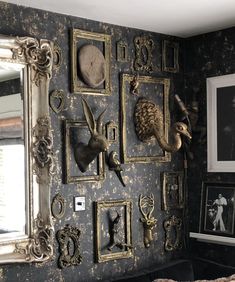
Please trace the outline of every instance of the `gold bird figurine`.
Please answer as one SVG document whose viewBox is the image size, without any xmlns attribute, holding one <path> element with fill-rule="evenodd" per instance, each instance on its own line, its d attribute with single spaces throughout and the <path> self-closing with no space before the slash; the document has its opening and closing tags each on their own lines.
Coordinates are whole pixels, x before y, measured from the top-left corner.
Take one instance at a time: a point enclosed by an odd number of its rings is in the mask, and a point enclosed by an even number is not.
<svg viewBox="0 0 235 282">
<path fill-rule="evenodd" d="M 122 178 L 121 171 L 123 171 L 122 166 L 121 168 L 121 164 L 117 157 L 118 155 L 115 151 L 111 151 L 108 157 L 108 162 L 109 170 L 114 171 L 122 184 L 125 187 L 126 186 Z"/>
</svg>

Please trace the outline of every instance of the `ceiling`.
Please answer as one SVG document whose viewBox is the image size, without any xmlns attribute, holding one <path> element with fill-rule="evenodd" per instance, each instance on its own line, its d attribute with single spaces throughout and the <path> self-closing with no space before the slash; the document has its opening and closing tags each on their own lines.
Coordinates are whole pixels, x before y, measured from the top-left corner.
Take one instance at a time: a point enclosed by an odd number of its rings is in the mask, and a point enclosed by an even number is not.
<svg viewBox="0 0 235 282">
<path fill-rule="evenodd" d="M 2 1 L 21 5 L 55 12 L 99 21 L 124 26 L 130 27 L 182 37 L 189 37 L 195 35 L 223 29 L 228 27 L 235 26 L 235 0 L 117 0 L 41 0 L 4 0 Z"/>
</svg>

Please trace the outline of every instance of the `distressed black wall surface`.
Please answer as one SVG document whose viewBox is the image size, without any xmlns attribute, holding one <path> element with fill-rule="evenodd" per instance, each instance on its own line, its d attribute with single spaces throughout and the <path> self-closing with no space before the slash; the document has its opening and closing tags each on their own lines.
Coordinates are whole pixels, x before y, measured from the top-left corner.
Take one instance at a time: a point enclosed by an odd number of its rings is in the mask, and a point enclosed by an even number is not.
<svg viewBox="0 0 235 282">
<path fill-rule="evenodd" d="M 190 38 L 185 41 L 185 96 L 188 101 L 192 100 L 194 95 L 199 102 L 199 124 L 206 127 L 206 78 L 216 76 L 230 74 L 235 72 L 235 28 L 231 28 L 224 30 Z M 230 182 L 235 183 L 235 173 L 207 173 L 207 146 L 206 142 L 200 144 L 197 141 L 200 135 L 194 134 L 193 143 L 194 160 L 189 163 L 189 173 L 188 177 L 189 195 L 189 201 L 190 209 L 189 220 L 190 230 L 198 233 L 200 212 L 200 201 L 202 181 L 215 182 L 217 181 L 226 183 Z M 190 254 L 203 257 L 209 259 L 228 265 L 235 265 L 234 258 L 235 247 L 219 245 L 194 242 L 192 239 Z"/>
<path fill-rule="evenodd" d="M 106 178 L 103 182 L 97 183 L 64 184 L 63 180 L 64 170 L 64 146 L 63 123 L 65 119 L 84 119 L 81 107 L 81 95 L 70 93 L 70 32 L 73 27 L 89 31 L 111 34 L 112 40 L 111 72 L 112 88 L 112 93 L 110 97 L 85 96 L 96 117 L 103 110 L 107 108 L 104 121 L 114 120 L 120 126 L 119 120 L 120 96 L 120 84 L 119 77 L 120 73 L 133 73 L 134 47 L 133 41 L 136 36 L 146 35 L 152 38 L 155 44 L 154 59 L 160 70 L 150 74 L 155 77 L 171 78 L 171 85 L 169 101 L 172 118 L 175 119 L 173 97 L 175 93 L 181 95 L 184 83 L 183 77 L 182 40 L 170 36 L 106 24 L 78 18 L 18 6 L 0 2 L 1 17 L 0 26 L 0 33 L 5 35 L 20 36 L 29 36 L 39 38 L 45 38 L 56 42 L 62 50 L 62 64 L 59 72 L 54 72 L 50 85 L 50 91 L 61 89 L 66 93 L 65 110 L 56 115 L 51 109 L 52 126 L 57 169 L 57 173 L 53 180 L 53 186 L 51 192 L 51 199 L 59 192 L 67 201 L 67 208 L 63 218 L 55 222 L 55 233 L 67 224 L 78 227 L 81 231 L 80 244 L 81 255 L 83 259 L 80 265 L 60 270 L 57 265 L 58 255 L 58 242 L 54 241 L 54 256 L 52 260 L 43 264 L 20 264 L 4 265 L 0 267 L 0 273 L 1 281 L 96 281 L 110 281 L 117 277 L 178 258 L 183 256 L 183 251 L 169 252 L 164 252 L 164 245 L 165 233 L 162 226 L 163 222 L 168 216 L 161 208 L 161 192 L 160 173 L 164 171 L 175 171 L 182 170 L 182 153 L 177 153 L 172 156 L 172 161 L 167 163 L 133 164 L 124 164 L 124 178 L 127 185 L 124 189 L 113 172 L 106 170 Z M 94 231 L 93 202 L 100 200 L 110 200 L 131 199 L 133 203 L 133 214 L 132 231 L 134 247 L 134 258 L 124 259 L 102 263 L 94 263 Z M 149 249 L 144 248 L 143 237 L 143 231 L 138 204 L 139 194 L 155 194 L 155 206 L 154 215 L 158 221 L 157 226 L 154 230 L 154 240 Z M 161 44 L 164 39 L 180 42 L 180 73 L 172 74 L 161 71 Z M 127 40 L 128 46 L 129 58 L 127 63 L 120 63 L 116 61 L 116 42 L 121 39 Z M 86 210 L 78 213 L 73 212 L 73 196 L 86 196 Z M 119 152 L 120 144 L 119 141 L 110 148 Z M 205 154 L 201 153 L 199 158 L 205 161 Z M 178 211 L 174 213 L 181 217 L 182 213 Z M 198 184 L 198 180 L 194 180 L 194 186 Z M 133 143 L 137 136 L 132 136 Z M 139 74 L 147 75 L 146 71 Z M 201 170 L 197 173 L 201 176 Z M 198 45 L 203 41 L 199 40 Z"/>
</svg>

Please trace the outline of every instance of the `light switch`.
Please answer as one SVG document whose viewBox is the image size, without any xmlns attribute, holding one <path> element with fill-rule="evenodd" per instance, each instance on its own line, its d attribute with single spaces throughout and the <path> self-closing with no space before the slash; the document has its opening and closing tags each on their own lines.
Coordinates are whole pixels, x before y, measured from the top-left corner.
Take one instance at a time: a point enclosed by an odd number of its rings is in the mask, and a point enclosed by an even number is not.
<svg viewBox="0 0 235 282">
<path fill-rule="evenodd" d="M 83 196 L 81 197 L 74 197 L 74 209 L 75 213 L 77 211 L 81 211 L 85 210 L 85 197 Z"/>
</svg>

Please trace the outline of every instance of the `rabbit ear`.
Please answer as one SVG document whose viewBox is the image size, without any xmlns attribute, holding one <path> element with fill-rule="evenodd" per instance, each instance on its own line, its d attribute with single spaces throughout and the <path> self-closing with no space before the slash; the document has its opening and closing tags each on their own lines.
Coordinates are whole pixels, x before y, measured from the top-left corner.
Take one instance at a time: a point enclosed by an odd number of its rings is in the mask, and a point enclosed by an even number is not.
<svg viewBox="0 0 235 282">
<path fill-rule="evenodd" d="M 97 119 L 97 129 L 100 133 L 101 129 L 102 121 L 103 116 L 106 111 L 106 108 L 99 116 Z"/>
<path fill-rule="evenodd" d="M 82 98 L 82 104 L 84 113 L 89 129 L 91 133 L 92 134 L 96 133 L 96 125 L 94 117 L 90 108 L 88 104 L 84 98 Z"/>
</svg>

